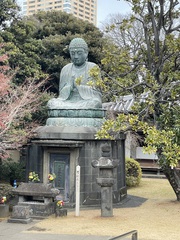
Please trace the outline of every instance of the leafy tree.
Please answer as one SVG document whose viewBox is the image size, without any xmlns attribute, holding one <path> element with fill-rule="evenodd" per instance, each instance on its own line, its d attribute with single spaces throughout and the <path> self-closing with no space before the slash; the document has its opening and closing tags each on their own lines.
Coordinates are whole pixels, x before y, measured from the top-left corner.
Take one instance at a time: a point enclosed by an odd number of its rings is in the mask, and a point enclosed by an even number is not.
<svg viewBox="0 0 180 240">
<path fill-rule="evenodd" d="M 10 21 L 17 16 L 19 9 L 19 7 L 17 5 L 15 0 L 1 0 L 0 3 L 0 23 L 1 29 L 5 27 L 8 23 Z"/>
<path fill-rule="evenodd" d="M 10 26 L 5 29 L 0 33 L 1 37 L 0 41 L 6 43 L 4 50 L 8 54 L 9 58 L 9 64 L 12 69 L 18 69 L 13 79 L 16 84 L 20 84 L 23 83 L 24 79 L 32 77 L 33 78 L 39 79 L 47 77 L 42 71 L 40 64 L 39 64 L 41 60 L 40 55 L 44 49 L 41 40 L 33 39 L 33 34 L 37 29 L 36 23 L 33 19 L 28 21 L 24 20 L 13 21 Z"/>
<path fill-rule="evenodd" d="M 180 76 L 179 72 L 180 68 L 180 57 L 179 52 L 180 42 L 179 33 L 180 29 L 179 20 L 180 12 L 178 8 L 178 1 L 174 0 L 165 1 L 157 0 L 127 0 L 132 6 L 133 15 L 129 19 L 125 18 L 120 25 L 120 29 L 124 35 L 129 34 L 130 29 L 133 28 L 133 22 L 135 21 L 139 23 L 143 32 L 142 41 L 140 45 L 136 43 L 137 48 L 135 52 L 133 42 L 120 48 L 117 44 L 113 49 L 105 48 L 106 56 L 102 61 L 105 66 L 108 70 L 109 75 L 105 78 L 115 80 L 117 87 L 116 97 L 118 102 L 123 94 L 132 94 L 136 103 L 131 109 L 134 114 L 119 114 L 115 120 L 111 119 L 107 120 L 97 135 L 98 138 L 104 138 L 115 137 L 119 131 L 125 131 L 131 127 L 131 131 L 142 131 L 145 136 L 145 144 L 147 152 L 155 151 L 158 155 L 158 162 L 171 185 L 176 195 L 178 201 L 180 201 L 180 170 L 178 166 L 180 159 L 180 104 L 179 100 L 180 86 Z M 146 94 L 146 98 L 142 97 Z"/>
<path fill-rule="evenodd" d="M 140 22 L 135 20 L 130 22 L 129 23 L 129 18 L 132 16 L 129 14 L 124 15 L 122 14 L 113 14 L 108 17 L 110 18 L 106 20 L 102 28 L 102 30 L 105 34 L 104 35 L 112 42 L 116 45 L 121 48 L 131 48 L 131 54 L 136 54 L 144 40 L 143 33 L 143 29 Z M 124 24 L 126 24 L 126 29 L 123 28 Z"/>
</svg>

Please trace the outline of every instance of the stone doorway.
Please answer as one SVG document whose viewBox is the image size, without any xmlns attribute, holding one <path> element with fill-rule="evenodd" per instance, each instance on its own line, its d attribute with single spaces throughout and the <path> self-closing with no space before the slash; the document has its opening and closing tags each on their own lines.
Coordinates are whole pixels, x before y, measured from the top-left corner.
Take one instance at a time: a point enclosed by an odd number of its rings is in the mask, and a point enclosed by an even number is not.
<svg viewBox="0 0 180 240">
<path fill-rule="evenodd" d="M 54 184 L 53 182 L 54 187 L 60 190 L 60 194 L 56 198 L 62 200 L 66 202 L 74 202 L 75 180 L 75 173 L 76 165 L 78 164 L 79 152 L 79 148 L 66 148 L 62 147 L 62 149 L 59 145 L 59 147 L 44 147 L 43 150 L 43 156 L 42 171 L 43 175 L 42 179 L 44 184 L 48 183 L 48 174 L 50 173 L 54 173 L 56 174 L 56 178 Z"/>
<path fill-rule="evenodd" d="M 50 173 L 54 173 L 56 174 L 56 178 L 53 184 L 54 184 L 54 187 L 60 190 L 60 194 L 64 201 L 69 201 L 70 180 L 70 154 L 68 153 L 50 153 L 50 160 L 49 169 Z"/>
</svg>

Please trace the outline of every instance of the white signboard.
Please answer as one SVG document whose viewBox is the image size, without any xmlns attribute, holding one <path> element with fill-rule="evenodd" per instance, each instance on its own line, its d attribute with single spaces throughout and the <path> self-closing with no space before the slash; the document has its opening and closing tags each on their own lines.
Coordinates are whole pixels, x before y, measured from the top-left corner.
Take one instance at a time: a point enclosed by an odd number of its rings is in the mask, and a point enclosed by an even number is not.
<svg viewBox="0 0 180 240">
<path fill-rule="evenodd" d="M 78 216 L 80 215 L 80 167 L 81 166 L 77 165 L 76 170 L 76 210 L 75 215 Z"/>
</svg>

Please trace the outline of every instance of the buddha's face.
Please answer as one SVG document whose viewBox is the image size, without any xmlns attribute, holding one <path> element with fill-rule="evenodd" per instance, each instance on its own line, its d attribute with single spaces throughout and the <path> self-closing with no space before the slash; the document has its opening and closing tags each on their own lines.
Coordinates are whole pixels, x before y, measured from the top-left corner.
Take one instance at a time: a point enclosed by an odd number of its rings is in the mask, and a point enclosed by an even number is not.
<svg viewBox="0 0 180 240">
<path fill-rule="evenodd" d="M 71 59 L 75 66 L 80 66 L 84 64 L 87 58 L 88 54 L 87 50 L 86 52 L 85 49 L 81 48 L 72 48 L 71 47 L 70 52 Z"/>
</svg>

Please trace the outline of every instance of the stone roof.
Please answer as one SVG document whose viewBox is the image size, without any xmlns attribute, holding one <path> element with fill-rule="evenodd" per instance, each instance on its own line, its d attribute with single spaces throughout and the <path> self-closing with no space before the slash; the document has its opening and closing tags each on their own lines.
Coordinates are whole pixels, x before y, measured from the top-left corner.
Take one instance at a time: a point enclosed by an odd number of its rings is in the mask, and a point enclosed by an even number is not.
<svg viewBox="0 0 180 240">
<path fill-rule="evenodd" d="M 122 96 L 115 102 L 111 102 L 105 103 L 102 104 L 103 109 L 115 112 L 122 113 L 130 112 L 132 111 L 132 107 L 134 104 L 136 100 L 136 99 L 133 94 L 128 95 Z M 143 93 L 139 98 L 138 96 L 138 101 L 140 102 L 144 102 L 148 95 L 148 93 Z"/>
</svg>

